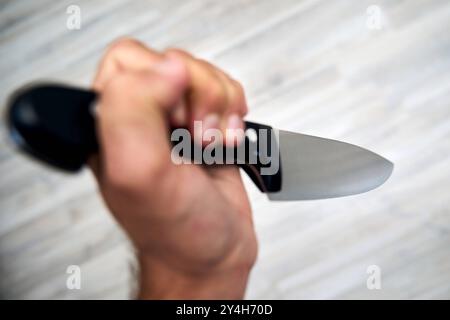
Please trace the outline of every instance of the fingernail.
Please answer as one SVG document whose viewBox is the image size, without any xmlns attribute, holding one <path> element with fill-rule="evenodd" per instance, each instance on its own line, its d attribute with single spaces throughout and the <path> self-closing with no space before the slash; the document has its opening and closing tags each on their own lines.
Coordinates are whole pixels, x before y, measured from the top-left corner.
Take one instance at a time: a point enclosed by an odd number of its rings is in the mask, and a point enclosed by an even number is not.
<svg viewBox="0 0 450 320">
<path fill-rule="evenodd" d="M 229 116 L 227 126 L 228 129 L 242 129 L 243 127 L 243 125 L 241 117 L 237 114 L 233 114 Z"/>
<path fill-rule="evenodd" d="M 218 114 L 212 113 L 214 114 L 208 114 L 205 118 L 204 116 L 203 125 L 203 131 L 214 128 L 217 128 L 219 124 L 219 118 Z"/>
<path fill-rule="evenodd" d="M 243 121 L 241 117 L 237 114 L 233 114 L 229 116 L 227 124 L 226 133 L 226 144 L 229 146 L 234 146 L 239 144 L 243 139 L 245 134 L 243 128 Z"/>
<path fill-rule="evenodd" d="M 194 141 L 198 143 L 198 144 L 202 144 L 205 140 L 206 142 L 205 135 L 206 131 L 210 129 L 217 128 L 218 128 L 219 124 L 219 118 L 218 114 L 209 114 L 205 116 L 204 116 L 203 120 L 198 120 L 194 121 Z"/>
<path fill-rule="evenodd" d="M 185 126 L 187 121 L 187 113 L 186 106 L 184 100 L 180 100 L 174 108 L 172 114 L 172 118 L 174 122 L 177 126 Z"/>
</svg>

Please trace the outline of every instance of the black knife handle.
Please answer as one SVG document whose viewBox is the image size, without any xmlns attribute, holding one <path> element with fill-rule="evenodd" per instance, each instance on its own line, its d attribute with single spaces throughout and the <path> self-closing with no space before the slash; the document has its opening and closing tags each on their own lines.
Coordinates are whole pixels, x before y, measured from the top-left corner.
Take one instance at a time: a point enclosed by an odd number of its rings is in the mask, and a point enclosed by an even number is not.
<svg viewBox="0 0 450 320">
<path fill-rule="evenodd" d="M 68 172 L 76 172 L 84 166 L 89 156 L 97 152 L 99 147 L 96 135 L 95 122 L 93 109 L 98 95 L 93 91 L 54 84 L 40 84 L 25 87 L 16 91 L 9 100 L 7 111 L 7 119 L 11 136 L 14 142 L 23 150 L 30 155 L 45 163 Z M 232 151 L 234 163 L 242 167 L 259 189 L 264 192 L 276 192 L 281 190 L 281 165 L 278 147 L 272 127 L 252 122 L 245 122 L 245 132 L 252 130 L 258 134 L 251 139 L 246 135 L 241 145 Z M 261 169 L 273 165 L 272 160 L 278 157 L 278 170 L 271 174 L 261 174 Z M 258 143 L 262 137 L 268 143 Z M 229 154 L 224 147 L 222 154 Z M 261 136 L 261 132 L 267 135 Z M 244 148 L 241 152 L 238 148 Z"/>
</svg>

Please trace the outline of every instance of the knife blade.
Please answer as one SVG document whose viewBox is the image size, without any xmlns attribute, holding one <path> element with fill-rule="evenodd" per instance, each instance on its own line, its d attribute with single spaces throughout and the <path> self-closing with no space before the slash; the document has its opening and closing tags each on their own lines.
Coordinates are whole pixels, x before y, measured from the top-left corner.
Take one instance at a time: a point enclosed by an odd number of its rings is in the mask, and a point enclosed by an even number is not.
<svg viewBox="0 0 450 320">
<path fill-rule="evenodd" d="M 292 200 L 310 200 L 346 196 L 365 192 L 373 189 L 383 184 L 389 177 L 393 170 L 393 163 L 377 154 L 363 148 L 344 142 L 307 135 L 280 130 L 275 135 L 278 139 L 280 151 L 281 167 L 288 174 L 283 174 L 280 192 L 268 193 L 269 200 L 287 201 Z"/>
<path fill-rule="evenodd" d="M 360 147 L 343 142 L 275 129 L 271 127 L 257 123 L 245 121 L 245 137 L 243 143 L 230 151 L 224 147 L 223 153 L 227 157 L 231 153 L 231 163 L 241 167 L 261 191 L 267 193 L 270 200 L 278 201 L 319 199 L 345 196 L 368 191 L 384 183 L 393 171 L 393 164 L 379 155 Z M 96 92 L 57 84 L 30 84 L 19 89 L 11 95 L 7 108 L 7 118 L 10 134 L 13 140 L 20 149 L 29 155 L 51 166 L 70 172 L 75 172 L 82 168 L 90 155 L 99 151 L 95 128 L 95 116 L 92 111 L 98 96 Z M 253 138 L 248 133 L 258 133 Z M 171 128 L 172 133 L 178 128 Z M 192 143 L 192 148 L 198 147 Z"/>
</svg>

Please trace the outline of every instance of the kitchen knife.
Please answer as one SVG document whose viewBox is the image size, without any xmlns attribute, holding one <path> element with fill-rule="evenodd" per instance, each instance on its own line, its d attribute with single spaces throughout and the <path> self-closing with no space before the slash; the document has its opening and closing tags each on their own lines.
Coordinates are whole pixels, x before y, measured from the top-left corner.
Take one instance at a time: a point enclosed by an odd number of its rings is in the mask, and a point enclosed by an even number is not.
<svg viewBox="0 0 450 320">
<path fill-rule="evenodd" d="M 393 169 L 393 164 L 384 158 L 368 150 L 343 142 L 274 129 L 269 126 L 246 121 L 245 136 L 244 142 L 230 153 L 224 148 L 223 154 L 231 154 L 235 163 L 245 171 L 260 190 L 267 193 L 270 200 L 310 200 L 345 196 L 368 191 L 384 183 L 389 177 Z M 7 107 L 7 119 L 11 138 L 21 150 L 47 164 L 69 172 L 75 172 L 81 169 L 90 155 L 97 152 L 99 148 L 95 128 L 95 105 L 98 95 L 93 91 L 55 84 L 36 84 L 23 87 L 11 95 Z M 193 143 L 192 148 L 200 148 Z"/>
</svg>

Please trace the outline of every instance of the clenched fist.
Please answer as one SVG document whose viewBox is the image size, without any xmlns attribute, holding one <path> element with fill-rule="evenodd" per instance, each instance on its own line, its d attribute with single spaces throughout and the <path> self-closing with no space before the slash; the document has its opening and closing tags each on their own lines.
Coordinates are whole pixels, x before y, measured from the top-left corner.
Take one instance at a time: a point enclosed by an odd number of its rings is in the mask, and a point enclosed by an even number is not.
<svg viewBox="0 0 450 320">
<path fill-rule="evenodd" d="M 219 69 L 180 50 L 172 49 L 159 53 L 134 40 L 122 39 L 111 45 L 101 62 L 93 86 L 101 95 L 97 111 L 97 126 L 100 148 L 100 152 L 89 160 L 104 199 L 111 212 L 127 233 L 137 249 L 140 266 L 140 298 L 226 299 L 243 297 L 249 273 L 256 259 L 257 244 L 253 226 L 250 205 L 241 178 L 239 170 L 236 166 L 225 166 L 177 165 L 171 161 L 170 126 L 186 127 L 193 132 L 194 120 L 202 121 L 203 130 L 214 128 L 223 131 L 224 145 L 234 146 L 238 141 L 226 135 L 227 129 L 234 130 L 243 129 L 243 117 L 247 111 L 244 93 L 240 84 Z"/>
</svg>

